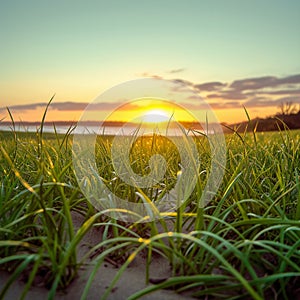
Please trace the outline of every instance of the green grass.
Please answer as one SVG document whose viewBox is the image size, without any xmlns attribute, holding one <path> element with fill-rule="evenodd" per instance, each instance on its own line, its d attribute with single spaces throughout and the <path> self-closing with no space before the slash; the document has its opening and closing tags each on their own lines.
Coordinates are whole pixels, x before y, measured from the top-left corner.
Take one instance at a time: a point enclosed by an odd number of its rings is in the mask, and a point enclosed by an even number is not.
<svg viewBox="0 0 300 300">
<path fill-rule="evenodd" d="M 117 260 L 122 264 L 102 299 L 107 297 L 128 266 L 137 255 L 146 253 L 145 281 L 149 283 L 149 271 L 151 259 L 158 256 L 170 263 L 171 271 L 169 278 L 157 284 L 150 284 L 147 288 L 132 295 L 129 299 L 135 299 L 159 289 L 170 288 L 179 293 L 185 293 L 202 299 L 209 296 L 213 299 L 290 299 L 299 293 L 300 274 L 300 132 L 287 130 L 275 133 L 234 133 L 226 135 L 227 151 L 227 160 L 223 182 L 216 195 L 206 207 L 199 209 L 197 204 L 210 172 L 211 159 L 206 137 L 196 138 L 201 160 L 198 185 L 187 202 L 174 213 L 162 213 L 162 218 L 155 222 L 128 224 L 109 218 L 106 211 L 96 211 L 83 195 L 75 179 L 72 161 L 72 131 L 65 135 L 43 133 L 42 129 L 35 133 L 0 132 L 0 267 L 10 273 L 10 278 L 0 293 L 0 298 L 4 296 L 11 284 L 22 275 L 28 279 L 22 297 L 26 295 L 36 276 L 43 274 L 45 288 L 49 289 L 48 299 L 53 299 L 58 289 L 65 289 L 76 278 L 78 270 L 92 258 L 93 270 L 81 298 L 87 299 L 88 291 L 99 268 L 107 257 Z M 130 152 L 131 165 L 136 174 L 147 175 L 149 158 L 154 154 L 162 154 L 167 162 L 167 172 L 162 182 L 155 186 L 138 190 L 125 184 L 114 172 L 110 151 L 113 137 L 98 137 L 96 149 L 98 171 L 113 192 L 131 202 L 143 201 L 141 195 L 154 203 L 176 183 L 180 158 L 173 144 L 158 136 L 140 138 Z M 102 241 L 92 246 L 83 258 L 78 258 L 78 245 L 92 227 L 101 228 L 103 236 Z M 73 218 L 74 214 L 81 214 L 85 221 L 75 231 Z"/>
</svg>

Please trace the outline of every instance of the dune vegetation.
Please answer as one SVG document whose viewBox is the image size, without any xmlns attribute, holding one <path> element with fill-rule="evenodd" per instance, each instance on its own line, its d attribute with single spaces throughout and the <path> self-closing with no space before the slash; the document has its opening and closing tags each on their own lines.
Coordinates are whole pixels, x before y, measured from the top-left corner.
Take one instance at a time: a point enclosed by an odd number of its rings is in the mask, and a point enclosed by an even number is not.
<svg viewBox="0 0 300 300">
<path fill-rule="evenodd" d="M 129 299 L 135 299 L 159 289 L 171 289 L 176 292 L 202 299 L 206 297 L 211 299 L 290 299 L 300 294 L 300 131 L 290 131 L 286 129 L 276 132 L 260 133 L 250 132 L 226 134 L 227 154 L 225 173 L 221 186 L 212 201 L 205 208 L 198 208 L 197 203 L 210 172 L 210 157 L 205 136 L 196 138 L 201 158 L 201 167 L 199 171 L 199 188 L 195 189 L 187 203 L 175 211 L 164 215 L 156 221 L 141 223 L 126 223 L 109 218 L 103 211 L 96 210 L 83 195 L 75 178 L 72 161 L 72 129 L 65 135 L 43 133 L 42 126 L 36 133 L 0 132 L 0 268 L 11 274 L 0 294 L 3 298 L 13 282 L 25 275 L 26 283 L 21 297 L 25 297 L 39 275 L 42 279 L 50 300 L 54 298 L 58 290 L 67 289 L 83 266 L 89 264 L 93 268 L 85 289 L 80 297 L 88 299 L 89 290 L 98 269 L 108 258 L 120 265 L 115 277 L 101 298 L 106 299 L 116 283 L 137 256 L 141 255 L 145 261 L 145 280 L 149 286 L 131 295 Z M 132 151 L 132 160 L 135 172 L 142 172 L 153 153 L 163 153 L 168 163 L 166 183 L 159 187 L 161 193 L 166 192 L 176 179 L 179 159 L 178 154 L 162 137 L 153 136 L 136 151 Z M 114 176 L 110 152 L 113 136 L 100 136 L 97 145 L 97 164 L 99 172 L 113 191 L 129 201 L 137 201 L 137 192 Z M 148 277 L 151 261 L 157 257 L 166 260 L 170 266 L 169 277 L 155 282 Z M 78 257 L 78 247 L 84 237 L 93 228 L 98 228 L 102 236 L 101 241 L 91 245 L 83 256 Z M 155 204 L 158 187 L 143 189 L 144 194 Z M 75 224 L 74 215 L 82 215 L 82 223 Z"/>
</svg>

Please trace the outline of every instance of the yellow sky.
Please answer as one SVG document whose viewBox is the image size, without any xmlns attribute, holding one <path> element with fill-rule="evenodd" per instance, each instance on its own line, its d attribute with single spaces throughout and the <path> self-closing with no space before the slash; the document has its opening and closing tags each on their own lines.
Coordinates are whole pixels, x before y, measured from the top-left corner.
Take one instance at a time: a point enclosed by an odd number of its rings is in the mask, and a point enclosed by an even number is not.
<svg viewBox="0 0 300 300">
<path fill-rule="evenodd" d="M 89 114 L 91 120 L 102 121 L 106 120 L 113 121 L 121 121 L 125 122 L 134 121 L 139 116 L 144 115 L 154 110 L 154 114 L 160 112 L 155 112 L 156 109 L 166 113 L 167 117 L 173 115 L 173 118 L 178 121 L 194 121 L 192 115 L 188 112 L 176 106 L 172 108 L 159 105 L 154 105 L 143 109 L 144 108 L 130 110 L 126 109 L 120 109 L 111 114 L 111 111 L 91 112 Z M 224 109 L 214 109 L 214 113 L 219 121 L 231 124 L 248 119 L 244 111 L 243 107 L 236 107 L 238 108 Z M 46 121 L 50 122 L 55 121 L 76 121 L 80 120 L 83 111 L 63 111 L 55 110 L 50 108 L 47 113 Z M 44 108 L 39 108 L 29 111 L 25 111 L 11 110 L 15 121 L 36 122 L 42 119 L 44 112 Z M 261 111 L 255 108 L 246 109 L 251 117 L 254 118 L 261 116 Z M 273 115 L 279 110 L 275 107 L 265 107 L 264 110 L 265 116 Z M 3 111 L 0 115 L 0 119 L 4 118 L 5 121 L 9 121 L 9 114 Z M 199 115 L 202 112 L 198 110 L 199 111 L 191 111 Z"/>
<path fill-rule="evenodd" d="M 13 113 L 15 120 L 32 121 L 38 122 L 42 118 L 44 107 L 33 104 L 47 103 L 54 93 L 55 98 L 47 116 L 47 121 L 78 121 L 83 110 L 76 103 L 88 104 L 104 91 L 121 83 L 143 77 L 158 77 L 171 81 L 183 81 L 203 97 L 207 96 L 220 122 L 232 123 L 245 120 L 244 105 L 252 118 L 268 116 L 275 113 L 279 104 L 286 101 L 300 102 L 300 34 L 300 1 L 276 1 L 270 5 L 269 1 L 254 0 L 250 1 L 206 1 L 190 0 L 188 5 L 182 1 L 158 1 L 156 5 L 149 1 L 119 1 L 117 5 L 110 1 L 76 1 L 71 4 L 66 1 L 0 1 L 0 34 L 1 38 L 0 57 L 0 120 L 4 117 L 8 120 L 4 107 L 9 106 Z M 133 110 L 127 110 L 114 115 L 119 119 L 125 121 L 133 118 L 137 112 Z M 198 105 L 199 101 L 191 99 L 181 104 L 196 114 L 202 114 L 192 104 Z M 93 117 L 105 119 L 111 110 L 100 109 Z M 65 103 L 73 102 L 76 109 Z"/>
</svg>

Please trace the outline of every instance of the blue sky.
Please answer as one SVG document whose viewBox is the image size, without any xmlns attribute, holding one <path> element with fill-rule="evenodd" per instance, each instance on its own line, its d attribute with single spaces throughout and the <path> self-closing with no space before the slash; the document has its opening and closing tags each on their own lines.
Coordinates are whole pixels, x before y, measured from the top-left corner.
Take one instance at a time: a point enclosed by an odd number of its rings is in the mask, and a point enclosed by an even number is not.
<svg viewBox="0 0 300 300">
<path fill-rule="evenodd" d="M 146 76 L 159 76 L 166 79 L 183 79 L 196 85 L 212 82 L 231 83 L 235 81 L 268 76 L 283 78 L 300 74 L 300 1 L 175 1 L 38 1 L 29 0 L 25 1 L 0 1 L 0 34 L 1 38 L 0 57 L 0 107 L 30 104 L 45 102 L 56 92 L 55 101 L 89 102 L 104 90 L 124 81 Z"/>
</svg>

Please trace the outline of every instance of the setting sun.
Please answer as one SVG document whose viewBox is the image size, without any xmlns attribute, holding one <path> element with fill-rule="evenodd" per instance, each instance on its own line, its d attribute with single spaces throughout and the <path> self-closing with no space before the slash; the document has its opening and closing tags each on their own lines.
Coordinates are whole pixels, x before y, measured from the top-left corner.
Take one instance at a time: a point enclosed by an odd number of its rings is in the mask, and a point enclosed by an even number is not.
<svg viewBox="0 0 300 300">
<path fill-rule="evenodd" d="M 166 111 L 161 109 L 152 109 L 148 111 L 147 111 L 143 117 L 142 118 L 144 122 L 151 123 L 158 123 L 170 121 L 169 120 L 173 116 Z"/>
<path fill-rule="evenodd" d="M 195 119 L 188 109 L 186 109 L 178 104 L 171 101 L 164 100 L 152 98 L 147 98 L 143 97 L 143 98 L 136 99 L 128 102 L 114 110 L 111 114 L 103 120 L 110 121 L 120 121 L 125 123 L 129 122 L 138 123 L 142 122 L 143 123 L 168 123 L 171 119 L 176 122 L 185 121 L 193 122 Z M 89 119 L 94 119 L 94 113 L 92 110 L 88 112 L 90 115 Z"/>
</svg>

